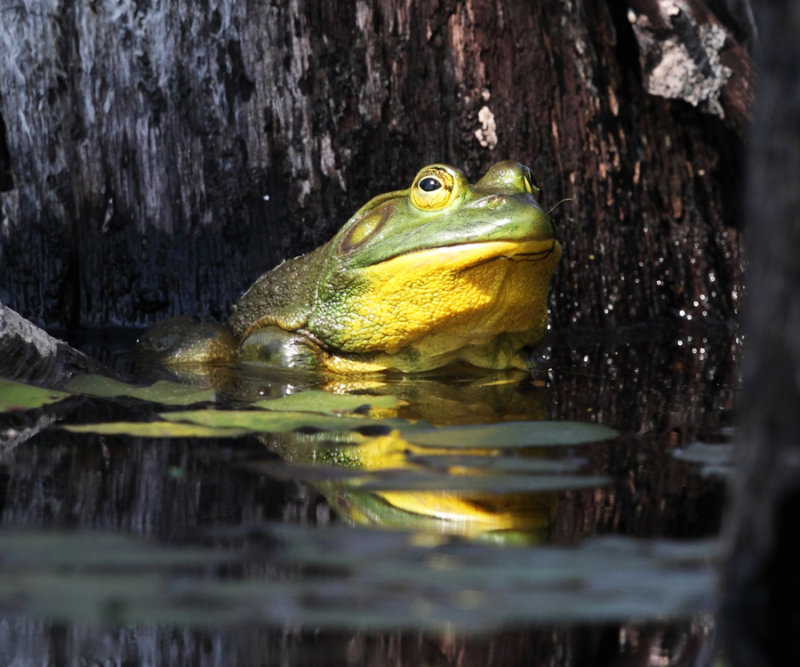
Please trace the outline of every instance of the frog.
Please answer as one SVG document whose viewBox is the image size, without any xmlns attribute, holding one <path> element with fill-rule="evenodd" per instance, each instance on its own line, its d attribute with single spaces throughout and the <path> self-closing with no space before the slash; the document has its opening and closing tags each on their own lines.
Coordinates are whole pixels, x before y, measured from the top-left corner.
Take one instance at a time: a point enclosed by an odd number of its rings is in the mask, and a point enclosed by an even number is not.
<svg viewBox="0 0 800 667">
<path fill-rule="evenodd" d="M 529 349 L 541 341 L 548 326 L 548 296 L 551 280 L 563 252 L 549 214 L 538 201 L 540 192 L 528 167 L 511 160 L 493 164 L 474 185 L 457 167 L 438 163 L 422 167 L 408 188 L 377 195 L 361 206 L 329 241 L 309 253 L 284 261 L 255 281 L 232 308 L 226 326 L 171 323 L 151 333 L 142 346 L 157 354 L 163 363 L 262 363 L 281 367 L 343 374 L 394 371 L 404 373 L 426 372 L 459 362 L 486 369 L 529 369 Z"/>
</svg>

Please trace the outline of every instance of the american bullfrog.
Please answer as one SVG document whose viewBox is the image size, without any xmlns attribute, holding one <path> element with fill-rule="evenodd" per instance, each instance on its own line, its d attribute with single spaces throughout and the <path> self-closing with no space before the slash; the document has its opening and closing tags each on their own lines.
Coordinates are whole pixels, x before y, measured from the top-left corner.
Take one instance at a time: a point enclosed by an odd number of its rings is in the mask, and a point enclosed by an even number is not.
<svg viewBox="0 0 800 667">
<path fill-rule="evenodd" d="M 166 363 L 230 361 L 260 361 L 282 366 L 346 373 L 393 369 L 405 372 L 426 371 L 458 360 L 489 369 L 527 368 L 523 349 L 540 341 L 546 329 L 548 284 L 562 253 L 548 215 L 535 199 L 539 192 L 527 167 L 507 160 L 493 165 L 477 183 L 470 185 L 461 170 L 440 163 L 421 168 L 409 188 L 378 195 L 363 205 L 331 240 L 310 253 L 285 261 L 256 280 L 233 308 L 226 329 L 209 325 L 185 325 L 179 320 L 158 327 L 141 341 L 143 349 L 157 354 Z"/>
</svg>

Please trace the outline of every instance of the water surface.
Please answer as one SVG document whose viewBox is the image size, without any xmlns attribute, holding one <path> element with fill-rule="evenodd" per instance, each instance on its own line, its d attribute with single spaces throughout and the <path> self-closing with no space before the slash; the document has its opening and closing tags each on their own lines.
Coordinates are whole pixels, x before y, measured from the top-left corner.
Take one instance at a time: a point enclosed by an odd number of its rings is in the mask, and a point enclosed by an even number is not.
<svg viewBox="0 0 800 667">
<path fill-rule="evenodd" d="M 303 665 L 413 664 L 508 665 L 657 664 L 709 659 L 714 651 L 714 559 L 723 503 L 739 345 L 726 333 L 641 331 L 553 339 L 531 375 L 453 371 L 414 378 L 312 379 L 249 368 L 198 379 L 185 401 L 175 394 L 97 397 L 78 384 L 64 401 L 0 415 L 2 446 L 0 462 L 0 664 L 68 664 L 88 660 L 118 664 L 270 664 Z M 157 423 L 196 429 L 191 435 L 136 433 Z M 198 425 L 197 413 L 214 416 L 212 425 Z M 330 404 L 312 390 L 341 396 Z M 292 402 L 262 403 L 288 394 Z M 110 360 L 107 346 L 91 352 Z"/>
</svg>

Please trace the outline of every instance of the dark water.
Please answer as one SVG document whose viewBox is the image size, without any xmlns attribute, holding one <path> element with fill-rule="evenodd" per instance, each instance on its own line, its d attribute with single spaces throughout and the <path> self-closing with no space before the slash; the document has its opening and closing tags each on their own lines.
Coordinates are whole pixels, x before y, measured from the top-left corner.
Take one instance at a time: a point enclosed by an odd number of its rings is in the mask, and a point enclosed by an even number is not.
<svg viewBox="0 0 800 667">
<path fill-rule="evenodd" d="M 133 398 L 100 399 L 76 396 L 43 409 L 0 414 L 0 664 L 375 665 L 711 665 L 715 649 L 713 565 L 721 519 L 739 344 L 727 333 L 641 331 L 552 340 L 532 377 L 470 374 L 327 383 L 324 390 L 400 397 L 399 405 L 370 415 L 447 425 L 539 420 L 587 422 L 614 428 L 621 434 L 609 440 L 551 446 L 449 449 L 418 445 L 411 430 L 399 440 L 378 426 L 338 435 L 304 427 L 299 433 L 252 433 L 226 438 L 173 438 L 67 432 L 62 424 L 155 420 L 165 408 Z M 305 389 L 304 380 L 250 372 L 216 378 L 220 407 L 246 407 L 246 401 Z M 109 361 L 108 345 L 90 350 Z"/>
</svg>

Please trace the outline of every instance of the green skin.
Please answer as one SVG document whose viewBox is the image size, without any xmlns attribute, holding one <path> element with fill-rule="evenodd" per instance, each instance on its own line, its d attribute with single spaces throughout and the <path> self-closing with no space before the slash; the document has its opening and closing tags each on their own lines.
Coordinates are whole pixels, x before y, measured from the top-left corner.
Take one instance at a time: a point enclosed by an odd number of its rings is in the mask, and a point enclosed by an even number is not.
<svg viewBox="0 0 800 667">
<path fill-rule="evenodd" d="M 352 336 L 347 324 L 354 315 L 354 296 L 369 297 L 370 282 L 363 277 L 370 268 L 373 281 L 376 268 L 388 260 L 421 251 L 489 241 L 550 241 L 557 247 L 549 217 L 534 199 L 539 190 L 533 185 L 530 169 L 512 161 L 495 164 L 476 184 L 470 185 L 461 171 L 438 164 L 425 169 L 445 171 L 445 188 L 432 193 L 433 197 L 449 188 L 452 197 L 439 209 L 424 210 L 411 195 L 413 188 L 424 197 L 425 168 L 416 178 L 411 188 L 379 195 L 360 208 L 329 242 L 306 255 L 287 260 L 255 281 L 233 308 L 226 328 L 206 329 L 201 333 L 173 321 L 159 326 L 140 341 L 140 349 L 157 357 L 161 363 L 261 361 L 280 366 L 319 369 L 327 366 L 320 359 L 333 357 L 368 360 L 384 353 L 370 348 Z M 415 359 L 415 352 L 410 346 L 398 368 L 424 371 L 426 364 Z"/>
</svg>

